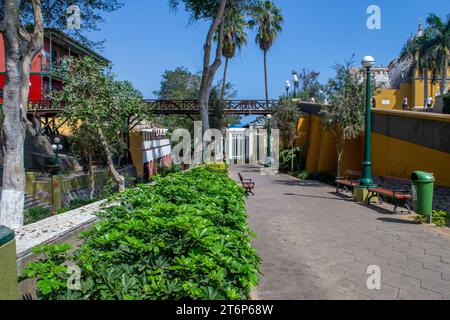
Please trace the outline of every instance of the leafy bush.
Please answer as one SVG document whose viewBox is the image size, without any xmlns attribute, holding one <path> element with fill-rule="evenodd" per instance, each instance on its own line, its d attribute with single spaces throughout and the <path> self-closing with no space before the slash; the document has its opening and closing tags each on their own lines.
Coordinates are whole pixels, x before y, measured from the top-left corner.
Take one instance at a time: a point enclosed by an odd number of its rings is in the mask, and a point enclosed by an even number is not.
<svg viewBox="0 0 450 320">
<path fill-rule="evenodd" d="M 175 165 L 175 164 L 170 167 L 168 167 L 162 166 L 158 164 L 157 167 L 157 171 L 160 176 L 165 177 L 169 175 L 169 174 L 181 172 L 182 171 L 182 167 L 179 165 Z"/>
<path fill-rule="evenodd" d="M 109 177 L 106 181 L 100 193 L 99 199 L 105 199 L 116 193 L 118 191 L 117 182 L 111 177 Z M 127 188 L 134 187 L 137 183 L 138 178 L 137 178 L 126 173 L 123 176 L 125 180 L 125 185 Z"/>
<path fill-rule="evenodd" d="M 51 210 L 44 208 L 38 207 L 36 208 L 31 208 L 25 211 L 24 216 L 26 225 L 34 223 L 43 220 L 52 216 L 52 214 Z"/>
<path fill-rule="evenodd" d="M 63 244 L 61 245 L 53 245 L 51 246 L 47 245 L 39 246 L 33 249 L 33 254 L 43 254 L 45 258 L 41 261 L 29 263 L 23 271 L 22 276 L 20 280 L 38 277 L 38 280 L 36 284 L 40 299 L 50 300 L 60 295 L 64 294 L 67 290 L 67 268 L 64 264 L 67 258 L 66 252 L 71 249 L 70 245 Z"/>
<path fill-rule="evenodd" d="M 301 147 L 297 147 L 292 149 L 287 149 L 281 152 L 280 155 L 280 171 L 284 172 L 288 172 L 292 173 L 299 170 L 301 168 L 303 160 L 301 156 L 305 148 Z"/>
<path fill-rule="evenodd" d="M 88 205 L 93 203 L 97 201 L 99 201 L 99 199 L 91 199 L 93 200 L 87 199 L 89 200 L 81 199 L 72 199 L 70 202 L 69 207 L 57 210 L 57 214 L 60 214 L 68 212 Z"/>
<path fill-rule="evenodd" d="M 137 299 L 141 300 L 212 299 L 247 299 L 252 287 L 257 285 L 259 259 L 255 250 L 250 243 L 250 236 L 254 236 L 247 225 L 243 189 L 230 179 L 220 167 L 208 166 L 170 175 L 166 178 L 158 177 L 154 185 L 142 185 L 113 196 L 111 200 L 119 204 L 101 213 L 102 221 L 84 236 L 84 245 L 69 259 L 82 270 L 81 291 L 60 290 L 61 286 L 51 292 L 43 291 L 43 282 L 49 278 L 49 269 L 63 263 L 58 255 L 55 261 L 47 258 L 26 268 L 25 276 L 37 278 L 39 297 L 43 299 L 62 299 L 119 300 Z"/>
<path fill-rule="evenodd" d="M 447 93 L 443 98 L 444 104 L 443 113 L 446 114 L 450 114 L 450 93 Z"/>
<path fill-rule="evenodd" d="M 450 214 L 444 211 L 433 211 L 432 217 L 432 221 L 435 225 L 440 227 L 444 227 L 448 225 L 450 221 Z M 421 223 L 429 223 L 430 217 L 427 215 L 418 215 L 414 218 L 416 222 Z"/>
<path fill-rule="evenodd" d="M 297 178 L 301 179 L 302 180 L 307 180 L 308 178 L 309 173 L 306 171 L 301 171 L 303 172 L 298 173 Z"/>
</svg>

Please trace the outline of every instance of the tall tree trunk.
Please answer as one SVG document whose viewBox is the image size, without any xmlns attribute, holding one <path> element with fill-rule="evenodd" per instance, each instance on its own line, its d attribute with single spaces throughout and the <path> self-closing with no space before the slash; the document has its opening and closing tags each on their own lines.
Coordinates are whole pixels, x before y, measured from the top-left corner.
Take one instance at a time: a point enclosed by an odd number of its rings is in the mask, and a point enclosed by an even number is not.
<svg viewBox="0 0 450 320">
<path fill-rule="evenodd" d="M 93 200 L 95 196 L 95 176 L 93 166 L 92 156 L 92 152 L 89 152 L 88 158 L 89 174 L 90 193 L 90 200 Z"/>
<path fill-rule="evenodd" d="M 441 88 L 441 92 L 443 96 L 446 92 L 447 86 L 447 78 L 448 64 L 449 54 L 447 50 L 447 54 L 445 58 L 443 63 L 441 75 L 442 75 Z"/>
<path fill-rule="evenodd" d="M 295 157 L 294 150 L 295 149 L 294 146 L 294 140 L 291 145 L 292 158 L 291 161 L 291 172 L 293 176 L 294 173 L 294 161 Z"/>
<path fill-rule="evenodd" d="M 4 27 L 3 35 L 4 39 L 6 67 L 6 81 L 4 89 L 4 99 L 3 103 L 4 123 L 3 128 L 5 143 L 5 152 L 3 164 L 3 178 L 2 195 L 0 205 L 0 224 L 10 227 L 19 227 L 23 225 L 23 213 L 25 182 L 25 175 L 23 158 L 24 154 L 23 151 L 25 134 L 23 120 L 22 109 L 20 105 L 20 51 L 18 31 L 20 27 L 19 20 L 19 13 L 14 9 L 19 6 L 19 1 L 5 0 Z"/>
<path fill-rule="evenodd" d="M 109 170 L 111 176 L 116 182 L 118 187 L 118 191 L 121 192 L 125 190 L 125 180 L 123 176 L 119 174 L 114 165 L 112 157 L 112 153 L 102 129 L 100 128 L 99 127 L 98 132 L 103 149 L 107 158 L 107 162 Z"/>
<path fill-rule="evenodd" d="M 0 206 L 0 224 L 15 228 L 23 226 L 24 219 L 23 215 L 25 182 L 24 155 L 24 149 L 25 131 L 27 123 L 26 115 L 29 90 L 29 79 L 32 60 L 43 46 L 43 25 L 40 0 L 32 0 L 34 19 L 34 30 L 31 36 L 20 26 L 20 0 L 4 0 L 4 19 L 1 24 L 1 30 L 4 40 L 6 72 L 6 78 L 4 90 L 4 100 L 3 104 L 4 120 L 3 130 L 5 149 L 3 164 L 3 182 Z"/>
<path fill-rule="evenodd" d="M 227 71 L 228 69 L 229 59 L 230 58 L 226 57 L 225 62 L 223 78 L 222 82 L 221 97 L 221 103 L 224 99 L 224 96 L 226 87 Z"/>
<path fill-rule="evenodd" d="M 267 65 L 267 52 L 265 49 L 264 54 L 264 69 L 265 87 L 265 93 L 267 108 L 269 105 L 269 99 L 268 86 L 268 82 Z"/>
<path fill-rule="evenodd" d="M 429 95 L 429 80 L 428 71 L 425 67 L 423 70 L 424 86 L 424 107 L 427 108 L 427 99 Z"/>
<path fill-rule="evenodd" d="M 341 138 L 337 138 L 337 145 L 336 143 L 338 159 L 337 160 L 337 177 L 341 177 L 343 164 L 343 157 L 345 149 L 345 142 L 341 136 Z"/>
<path fill-rule="evenodd" d="M 224 16 L 227 0 L 222 0 L 215 18 L 208 32 L 204 46 L 204 56 L 202 77 L 199 94 L 200 111 L 202 123 L 202 130 L 203 134 L 210 129 L 209 120 L 209 112 L 208 108 L 210 95 L 214 78 L 214 76 L 221 64 L 221 59 L 223 50 L 224 26 Z M 220 28 L 218 44 L 216 50 L 215 58 L 214 62 L 210 65 L 211 57 L 212 43 L 214 35 L 217 31 L 218 28 Z M 203 145 L 204 149 L 208 143 Z"/>
</svg>

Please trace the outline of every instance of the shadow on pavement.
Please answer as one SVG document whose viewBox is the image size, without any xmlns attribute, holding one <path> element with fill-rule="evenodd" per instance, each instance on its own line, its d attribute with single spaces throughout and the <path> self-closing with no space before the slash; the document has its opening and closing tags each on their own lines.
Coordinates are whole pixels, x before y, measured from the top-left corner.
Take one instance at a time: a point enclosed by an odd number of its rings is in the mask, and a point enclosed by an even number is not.
<svg viewBox="0 0 450 320">
<path fill-rule="evenodd" d="M 392 223 L 403 224 L 410 224 L 414 225 L 417 224 L 416 222 L 412 221 L 405 220 L 393 218 L 378 218 L 377 220 L 384 222 Z"/>
<path fill-rule="evenodd" d="M 319 183 L 313 181 L 295 180 L 276 180 L 272 182 L 275 184 L 277 184 L 291 186 L 310 187 L 320 187 L 323 186 Z"/>
<path fill-rule="evenodd" d="M 329 197 L 315 196 L 305 195 L 289 193 L 286 193 L 283 195 L 288 196 L 302 197 L 309 198 L 324 199 L 335 200 L 340 201 L 353 202 L 353 200 L 349 198 L 343 198 Z"/>
<path fill-rule="evenodd" d="M 383 204 L 373 205 L 375 204 L 369 205 L 368 205 L 365 203 L 358 203 L 360 206 L 371 209 L 373 211 L 383 215 L 387 215 L 392 216 L 397 215 L 401 215 L 401 213 L 399 212 L 395 214 L 392 210 L 393 206 L 392 205 L 389 209 L 381 207 L 379 207 Z"/>
</svg>

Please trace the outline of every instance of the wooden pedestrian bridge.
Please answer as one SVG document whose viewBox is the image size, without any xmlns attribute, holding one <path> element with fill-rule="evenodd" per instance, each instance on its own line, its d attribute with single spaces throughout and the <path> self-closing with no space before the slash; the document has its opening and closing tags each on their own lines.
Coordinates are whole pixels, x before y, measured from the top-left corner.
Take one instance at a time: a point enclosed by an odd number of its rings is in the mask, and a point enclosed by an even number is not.
<svg viewBox="0 0 450 320">
<path fill-rule="evenodd" d="M 280 100 L 225 100 L 221 101 L 217 100 L 211 100 L 209 103 L 209 112 L 222 111 L 226 114 L 245 115 L 262 115 L 273 114 L 277 109 Z M 200 114 L 200 104 L 198 100 L 151 100 L 145 100 L 145 102 L 148 107 L 148 112 L 157 115 L 193 115 Z M 43 100 L 36 102 L 30 102 L 28 113 L 39 117 L 57 117 L 63 112 L 63 106 L 54 104 L 51 100 Z"/>
</svg>

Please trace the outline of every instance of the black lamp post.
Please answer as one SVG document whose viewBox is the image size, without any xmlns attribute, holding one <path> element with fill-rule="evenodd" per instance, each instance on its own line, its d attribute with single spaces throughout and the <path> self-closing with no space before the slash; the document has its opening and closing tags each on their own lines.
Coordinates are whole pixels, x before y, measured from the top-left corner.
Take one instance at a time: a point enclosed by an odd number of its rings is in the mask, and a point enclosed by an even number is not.
<svg viewBox="0 0 450 320">
<path fill-rule="evenodd" d="M 293 75 L 294 89 L 294 97 L 296 98 L 298 97 L 299 89 L 299 80 L 298 75 L 294 73 Z"/>
<path fill-rule="evenodd" d="M 60 165 L 60 161 L 59 154 L 63 149 L 63 145 L 61 143 L 61 139 L 58 137 L 57 136 L 54 140 L 54 144 L 52 145 L 52 149 L 55 155 L 55 167 L 56 165 L 55 175 L 59 175 L 61 171 Z"/>
<path fill-rule="evenodd" d="M 267 148 L 267 160 L 265 166 L 267 168 L 273 167 L 272 166 L 272 158 L 271 139 L 271 125 L 272 115 L 270 114 L 266 116 L 268 125 L 267 131 L 268 135 Z"/>
<path fill-rule="evenodd" d="M 363 167 L 363 176 L 360 182 L 361 187 L 365 188 L 369 188 L 374 186 L 374 182 L 372 176 L 371 148 L 371 111 L 372 89 L 371 82 L 372 74 L 371 69 L 375 63 L 375 59 L 370 56 L 365 56 L 362 60 L 362 65 L 366 70 L 366 106 L 365 129 L 365 147 Z"/>
</svg>

